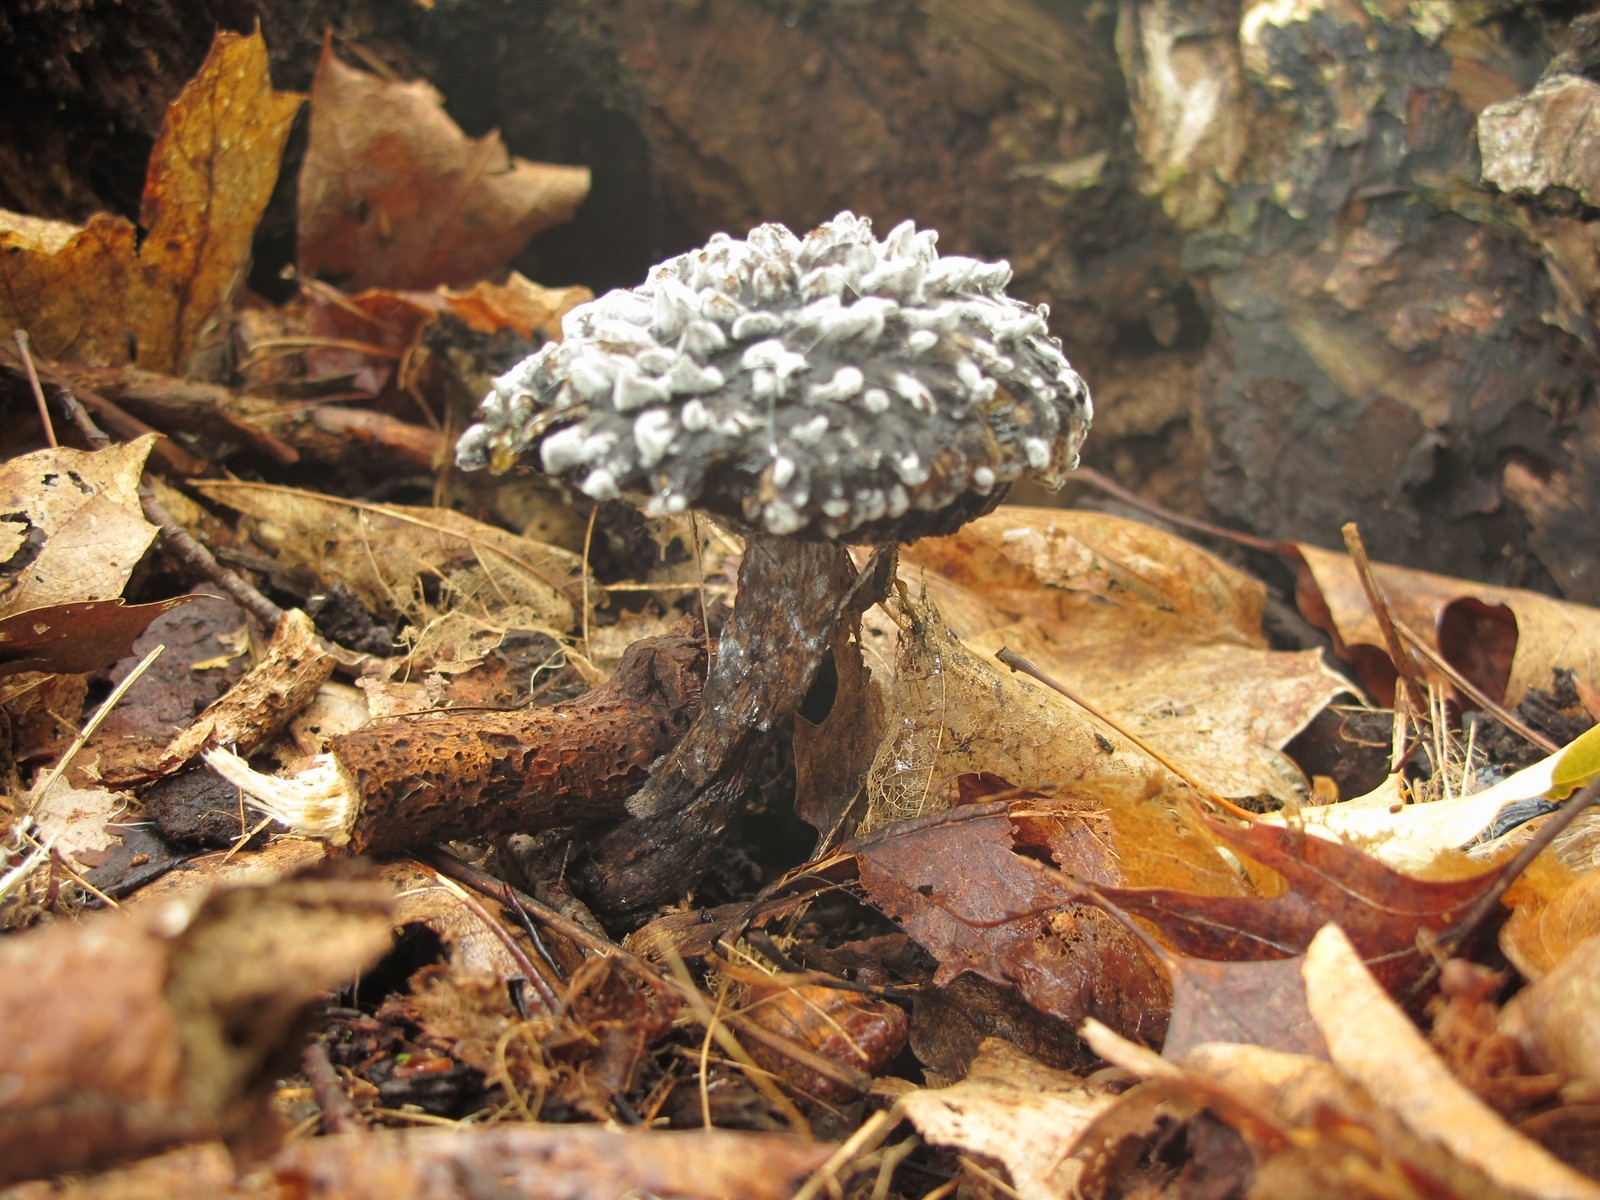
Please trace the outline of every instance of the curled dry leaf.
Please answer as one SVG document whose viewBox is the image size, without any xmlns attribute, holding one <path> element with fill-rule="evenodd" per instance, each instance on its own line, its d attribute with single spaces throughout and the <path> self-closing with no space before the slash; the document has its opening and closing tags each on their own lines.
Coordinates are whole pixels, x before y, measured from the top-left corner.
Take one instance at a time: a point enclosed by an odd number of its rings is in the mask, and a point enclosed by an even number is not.
<svg viewBox="0 0 1600 1200">
<path fill-rule="evenodd" d="M 1571 670 L 1581 691 L 1600 692 L 1600 611 L 1520 589 L 1499 587 L 1376 563 L 1373 571 L 1393 614 L 1417 634 L 1425 638 L 1472 683 L 1507 707 L 1514 708 L 1532 688 L 1551 689 L 1556 669 Z M 1348 557 L 1297 542 L 1289 548 L 1299 564 L 1298 601 L 1307 618 L 1333 635 L 1337 650 L 1353 663 L 1367 691 L 1387 703 L 1393 692 L 1394 671 L 1358 575 Z"/>
<path fill-rule="evenodd" d="M 749 1052 L 755 1061 L 801 1093 L 833 1104 L 852 1101 L 906 1044 L 909 1023 L 905 1011 L 894 1004 L 851 990 L 810 984 L 788 985 L 752 985 L 743 1013 L 749 1021 L 786 1042 L 793 1043 L 828 1062 L 843 1066 L 844 1072 L 822 1074 L 805 1061 L 784 1052 L 783 1044 L 750 1039 Z"/>
<path fill-rule="evenodd" d="M 346 287 L 430 288 L 439 283 L 465 285 L 499 272 L 533 234 L 569 219 L 589 189 L 588 169 L 534 163 L 510 156 L 496 133 L 469 139 L 443 110 L 440 94 L 426 82 L 387 81 L 344 65 L 326 45 L 312 85 L 309 140 L 299 186 L 299 267 L 305 277 L 327 274 Z"/>
<path fill-rule="evenodd" d="M 522 625 L 562 632 L 576 624 L 575 596 L 582 565 L 580 556 L 488 526 L 449 509 L 367 504 L 296 489 L 227 481 L 196 484 L 198 491 L 255 519 L 257 539 L 267 542 L 285 563 L 311 568 L 325 583 L 343 582 L 380 618 L 421 617 L 426 608 L 417 588 L 424 581 L 448 586 L 452 607 L 500 610 L 514 606 L 524 607 Z"/>
<path fill-rule="evenodd" d="M 277 178 L 281 152 L 302 96 L 271 89 L 266 46 L 259 35 L 218 34 L 200 71 L 171 106 L 151 156 L 137 228 L 124 218 L 99 213 L 76 232 L 0 213 L 0 328 L 28 330 L 36 351 L 47 357 L 100 366 L 129 364 L 172 374 L 190 373 L 223 342 L 222 321 L 249 260 L 251 242 Z"/>
<path fill-rule="evenodd" d="M 490 333 L 509 328 L 527 338 L 542 333 L 553 340 L 561 336 L 560 319 L 568 310 L 593 299 L 592 291 L 582 286 L 555 288 L 541 286 L 513 270 L 503 284 L 480 282 L 465 290 L 440 288 L 438 293 L 449 310 L 476 332 Z"/>
</svg>

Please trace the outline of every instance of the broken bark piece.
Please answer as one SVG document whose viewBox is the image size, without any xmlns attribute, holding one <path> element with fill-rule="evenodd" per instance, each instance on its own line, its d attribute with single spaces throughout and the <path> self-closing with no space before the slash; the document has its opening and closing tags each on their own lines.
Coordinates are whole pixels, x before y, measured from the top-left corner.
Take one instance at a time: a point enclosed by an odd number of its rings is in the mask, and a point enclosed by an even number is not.
<svg viewBox="0 0 1600 1200">
<path fill-rule="evenodd" d="M 162 904 L 133 915 L 100 915 L 79 926 L 62 924 L 0 941 L 0 1021 L 7 1043 L 0 1107 L 0 1184 L 105 1165 L 183 1141 L 256 1132 L 263 1127 L 272 1074 L 289 1043 L 309 1001 L 366 968 L 389 946 L 391 923 L 385 888 L 349 879 L 304 877 L 263 886 L 225 890 L 194 901 Z"/>
<path fill-rule="evenodd" d="M 310 618 L 297 608 L 282 614 L 263 658 L 226 693 L 212 704 L 168 745 L 144 763 L 130 763 L 107 781 L 116 786 L 129 786 L 170 774 L 207 747 L 231 746 L 247 754 L 268 741 L 309 703 L 336 668 L 336 659 L 322 647 Z"/>
<path fill-rule="evenodd" d="M 541 709 L 501 712 L 447 710 L 372 724 L 339 738 L 307 768 L 291 779 L 261 775 L 226 750 L 208 752 L 206 762 L 245 791 L 256 805 L 297 832 L 363 853 L 408 849 L 458 838 L 474 838 L 619 818 L 626 814 L 625 802 L 646 780 L 651 764 L 681 737 L 699 708 L 706 653 L 699 638 L 672 634 L 636 642 L 625 654 L 612 680 L 570 703 Z"/>
</svg>

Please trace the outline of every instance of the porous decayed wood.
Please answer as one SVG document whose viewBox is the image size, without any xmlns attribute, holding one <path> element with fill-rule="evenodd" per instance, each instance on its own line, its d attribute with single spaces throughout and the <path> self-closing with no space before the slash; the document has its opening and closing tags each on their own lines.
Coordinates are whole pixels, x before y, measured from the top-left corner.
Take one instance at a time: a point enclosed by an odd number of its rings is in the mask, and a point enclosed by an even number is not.
<svg viewBox="0 0 1600 1200">
<path fill-rule="evenodd" d="M 569 704 L 514 712 L 448 711 L 376 723 L 335 740 L 330 750 L 358 790 L 357 812 L 349 835 L 353 852 L 377 852 L 423 846 L 455 838 L 481 838 L 498 832 L 533 831 L 623 817 L 627 798 L 645 782 L 652 762 L 678 741 L 699 709 L 706 654 L 700 639 L 677 634 L 643 640 L 628 649 L 611 680 Z"/>
<path fill-rule="evenodd" d="M 219 892 L 194 904 L 164 904 L 138 913 L 95 916 L 81 925 L 64 924 L 0 940 L 0 1021 L 7 1047 L 0 1101 L 0 1183 L 105 1166 L 182 1141 L 272 1128 L 265 1109 L 272 1072 L 286 1048 L 293 1063 L 292 1036 L 309 1001 L 369 966 L 390 943 L 390 917 L 384 888 L 338 878 L 303 878 Z"/>
</svg>

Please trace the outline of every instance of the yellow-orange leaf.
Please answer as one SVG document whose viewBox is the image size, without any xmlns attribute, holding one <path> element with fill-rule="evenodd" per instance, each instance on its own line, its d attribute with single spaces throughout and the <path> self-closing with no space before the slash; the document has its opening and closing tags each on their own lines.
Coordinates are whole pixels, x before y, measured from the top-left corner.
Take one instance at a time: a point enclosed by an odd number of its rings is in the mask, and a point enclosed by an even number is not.
<svg viewBox="0 0 1600 1200">
<path fill-rule="evenodd" d="M 275 183 L 282 148 L 301 96 L 271 90 L 265 46 L 260 36 L 221 33 L 197 75 L 170 108 L 152 154 L 141 207 L 142 240 L 134 224 L 119 216 L 98 213 L 80 228 L 0 212 L 0 327 L 26 329 L 36 350 L 47 357 L 100 366 L 136 365 L 168 374 L 201 374 L 198 360 L 220 340 L 220 326 L 249 258 L 251 239 Z"/>
</svg>

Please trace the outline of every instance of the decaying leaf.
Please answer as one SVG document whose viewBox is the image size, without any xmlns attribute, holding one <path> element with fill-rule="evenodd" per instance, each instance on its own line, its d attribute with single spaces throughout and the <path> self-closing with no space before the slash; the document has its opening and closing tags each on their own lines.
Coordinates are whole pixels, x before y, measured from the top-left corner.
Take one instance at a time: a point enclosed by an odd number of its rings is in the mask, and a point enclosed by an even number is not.
<svg viewBox="0 0 1600 1200">
<path fill-rule="evenodd" d="M 1051 1200 L 1072 1193 L 1082 1163 L 1069 1153 L 1083 1130 L 1095 1116 L 1112 1106 L 1114 1096 L 1074 1075 L 1042 1065 L 998 1038 L 984 1041 L 965 1079 L 949 1087 L 918 1089 L 900 1098 L 901 1109 L 928 1142 L 1003 1163 L 1022 1200 Z"/>
<path fill-rule="evenodd" d="M 1433 960 L 1418 944 L 1419 932 L 1444 933 L 1457 924 L 1499 879 L 1503 869 L 1496 867 L 1464 878 L 1433 880 L 1407 876 L 1354 848 L 1301 831 L 1256 821 L 1240 829 L 1207 817 L 1205 823 L 1221 844 L 1280 875 L 1285 885 L 1281 894 L 1240 897 L 1198 895 L 1166 889 L 1102 888 L 1102 894 L 1129 913 L 1152 921 L 1168 945 L 1195 957 L 1238 961 L 1287 957 L 1303 951 L 1326 922 L 1336 922 L 1359 950 L 1362 961 L 1388 988 L 1397 989 L 1413 981 Z"/>
<path fill-rule="evenodd" d="M 134 642 L 156 618 L 199 597 L 188 595 L 131 607 L 118 599 L 54 604 L 13 613 L 0 619 L 0 676 L 26 671 L 65 673 L 81 673 L 106 668 L 128 655 Z"/>
<path fill-rule="evenodd" d="M 511 157 L 496 134 L 468 139 L 443 110 L 440 94 L 426 82 L 387 81 L 344 65 L 327 45 L 313 81 L 309 139 L 299 187 L 299 268 L 306 277 L 325 273 L 350 290 L 376 286 L 426 289 L 438 284 L 468 284 L 498 272 L 535 233 L 569 219 L 590 186 L 588 169 L 537 164 Z"/>
<path fill-rule="evenodd" d="M 1107 915 L 1089 905 L 1057 879 L 1030 868 L 1015 852 L 1012 806 L 997 801 L 913 819 L 861 839 L 844 850 L 854 854 L 860 883 L 870 900 L 935 957 L 939 964 L 935 983 L 947 983 L 966 970 L 1016 990 L 1035 1009 L 1074 1025 L 1090 1014 L 1131 1036 L 1156 1041 L 1164 1028 L 1169 1003 L 1166 984 L 1138 942 Z M 1114 867 L 1108 853 L 1090 868 L 1103 880 Z M 1039 821 L 1039 805 L 1025 807 Z M 1055 816 L 1070 821 L 1071 809 Z"/>
<path fill-rule="evenodd" d="M 880 745 L 868 775 L 868 809 L 859 827 L 864 833 L 898 820 L 938 811 L 946 802 L 944 782 L 963 773 L 981 772 L 1044 787 L 1089 778 L 1157 779 L 1166 775 L 1143 752 L 1057 695 L 976 655 L 953 634 L 927 596 L 900 611 L 905 628 L 901 638 L 887 735 Z"/>
<path fill-rule="evenodd" d="M 271 90 L 266 48 L 258 32 L 249 36 L 219 32 L 204 64 L 170 109 L 153 150 L 142 199 L 139 228 L 120 217 L 98 214 L 77 232 L 5 214 L 0 219 L 0 327 L 27 330 L 38 353 L 87 365 L 136 365 L 174 375 L 197 371 L 201 357 L 216 352 L 223 337 L 221 322 L 249 260 L 251 240 L 276 180 L 283 144 L 303 97 Z M 0 353 L 13 354 L 8 338 Z"/>
<path fill-rule="evenodd" d="M 419 588 L 447 586 L 455 607 L 472 606 L 482 609 L 526 608 L 525 626 L 564 631 L 576 624 L 575 583 L 581 572 L 580 556 L 481 523 L 452 510 L 362 503 L 301 490 L 244 483 L 210 482 L 195 485 L 200 492 L 254 518 L 258 538 L 269 543 L 286 563 L 307 567 L 328 583 L 343 581 L 371 611 L 386 619 L 401 615 L 418 618 L 427 607 Z"/>
<path fill-rule="evenodd" d="M 120 595 L 130 575 L 158 532 L 142 514 L 137 491 L 143 466 L 157 437 L 149 435 L 132 442 L 92 453 L 65 448 L 38 451 L 12 459 L 0 467 L 0 510 L 7 514 L 0 527 L 0 607 L 6 614 L 61 603 L 111 599 Z"/>
<path fill-rule="evenodd" d="M 1007 507 L 944 539 L 925 539 L 905 551 L 906 562 L 928 571 L 927 592 L 966 648 L 966 658 L 955 658 L 948 642 L 920 648 L 916 639 L 939 625 L 917 620 L 902 635 L 899 732 L 881 760 L 915 767 L 904 779 L 876 770 L 882 790 L 896 792 L 890 811 L 906 811 L 904 792 L 963 770 L 985 770 L 1028 784 L 1060 783 L 1107 770 L 1105 743 L 1118 744 L 1117 761 L 1148 764 L 1148 758 L 1070 703 L 1031 680 L 1012 679 L 987 656 L 1008 646 L 1182 766 L 1190 775 L 1225 798 L 1293 800 L 1304 793 L 1306 783 L 1281 748 L 1349 684 L 1325 666 L 1316 652 L 1292 654 L 1268 650 L 1261 626 L 1265 589 L 1198 548 L 1148 526 L 1099 514 Z M 1038 748 L 1027 762 L 984 759 L 990 742 Z M 1039 710 L 1056 714 L 1051 721 L 1024 715 Z"/>
<path fill-rule="evenodd" d="M 1600 690 L 1600 611 L 1520 589 L 1498 587 L 1375 563 L 1372 570 L 1393 614 L 1423 638 L 1429 638 L 1440 654 L 1490 697 L 1513 709 L 1532 688 L 1551 689 L 1556 669 L 1571 670 L 1580 688 Z M 1394 676 L 1372 608 L 1349 557 L 1297 542 L 1291 549 L 1301 566 L 1297 598 L 1306 617 L 1331 633 L 1340 652 L 1352 662 L 1368 692 L 1386 702 L 1392 693 Z"/>
</svg>

